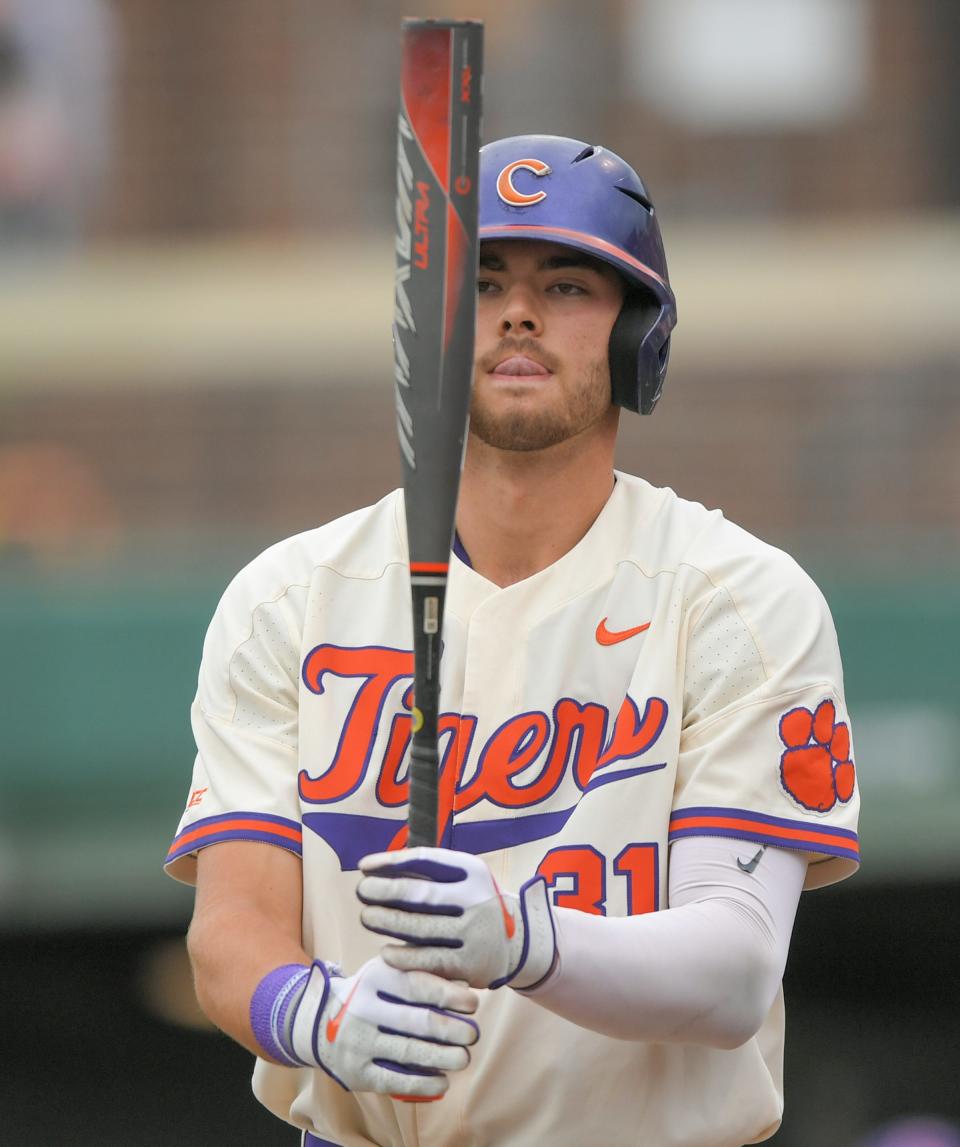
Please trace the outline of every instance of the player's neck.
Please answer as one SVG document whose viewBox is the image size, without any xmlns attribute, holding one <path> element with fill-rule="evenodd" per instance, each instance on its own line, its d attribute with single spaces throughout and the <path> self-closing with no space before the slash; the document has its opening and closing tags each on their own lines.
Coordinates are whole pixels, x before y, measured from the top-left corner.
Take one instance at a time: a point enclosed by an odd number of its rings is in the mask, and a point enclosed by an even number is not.
<svg viewBox="0 0 960 1147">
<path fill-rule="evenodd" d="M 525 579 L 555 563 L 584 537 L 609 498 L 614 484 L 612 450 L 600 447 L 574 453 L 569 443 L 536 453 L 506 452 L 493 449 L 471 437 L 463 469 L 456 526 L 475 571 L 503 588 Z"/>
</svg>

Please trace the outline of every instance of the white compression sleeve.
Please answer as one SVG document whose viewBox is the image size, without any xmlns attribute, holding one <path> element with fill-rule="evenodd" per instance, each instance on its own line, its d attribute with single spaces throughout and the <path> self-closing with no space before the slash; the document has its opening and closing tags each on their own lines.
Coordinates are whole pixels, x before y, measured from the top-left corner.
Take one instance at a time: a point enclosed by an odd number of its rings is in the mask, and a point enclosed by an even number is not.
<svg viewBox="0 0 960 1147">
<path fill-rule="evenodd" d="M 528 994 L 538 1004 L 583 1027 L 620 1039 L 695 1043 L 722 1048 L 738 1047 L 756 1033 L 773 1003 L 784 972 L 791 933 L 808 860 L 803 853 L 737 840 L 696 836 L 677 841 L 670 849 L 669 909 L 626 918 L 596 916 L 569 909 L 554 909 L 558 946 L 557 968 L 544 985 Z M 759 850 L 763 852 L 753 870 L 745 873 L 736 860 L 748 866 Z"/>
</svg>

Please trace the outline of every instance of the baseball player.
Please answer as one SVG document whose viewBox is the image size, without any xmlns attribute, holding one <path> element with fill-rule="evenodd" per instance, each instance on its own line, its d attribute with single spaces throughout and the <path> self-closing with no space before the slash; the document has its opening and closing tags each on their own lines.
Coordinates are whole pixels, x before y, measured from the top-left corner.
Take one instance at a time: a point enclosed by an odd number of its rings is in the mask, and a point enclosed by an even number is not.
<svg viewBox="0 0 960 1147">
<path fill-rule="evenodd" d="M 794 561 L 705 508 L 612 468 L 619 410 L 651 413 L 661 393 L 676 313 L 654 207 L 637 174 L 613 152 L 570 139 L 532 135 L 494 142 L 481 151 L 480 256 L 475 384 L 444 630 L 440 732 L 440 848 L 404 848 L 413 665 L 403 493 L 269 548 L 233 580 L 208 631 L 192 721 L 199 751 L 185 813 L 167 857 L 170 873 L 198 888 L 189 941 L 200 1002 L 212 1020 L 257 1055 L 253 1089 L 268 1108 L 301 1130 L 306 1147 L 637 1147 L 735 1147 L 769 1137 L 781 1122 L 784 1015 L 781 984 L 799 893 L 846 877 L 858 864 L 856 779 L 836 636 L 824 598 Z"/>
</svg>

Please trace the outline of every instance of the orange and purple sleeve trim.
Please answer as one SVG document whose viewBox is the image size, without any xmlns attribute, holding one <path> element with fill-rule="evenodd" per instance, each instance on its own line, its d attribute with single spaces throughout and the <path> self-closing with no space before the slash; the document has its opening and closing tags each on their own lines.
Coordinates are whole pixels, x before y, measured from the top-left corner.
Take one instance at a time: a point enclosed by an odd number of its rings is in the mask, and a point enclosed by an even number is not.
<svg viewBox="0 0 960 1147">
<path fill-rule="evenodd" d="M 298 855 L 302 855 L 302 827 L 300 823 L 282 817 L 252 812 L 235 812 L 205 818 L 186 826 L 176 837 L 170 847 L 164 863 L 169 864 L 183 856 L 197 851 L 209 845 L 230 840 L 244 840 L 262 842 L 280 846 Z"/>
<path fill-rule="evenodd" d="M 770 816 L 745 810 L 710 807 L 692 807 L 674 811 L 671 817 L 669 831 L 669 841 L 691 836 L 718 836 L 748 840 L 762 844 L 822 853 L 860 861 L 857 832 L 831 826 Z"/>
</svg>

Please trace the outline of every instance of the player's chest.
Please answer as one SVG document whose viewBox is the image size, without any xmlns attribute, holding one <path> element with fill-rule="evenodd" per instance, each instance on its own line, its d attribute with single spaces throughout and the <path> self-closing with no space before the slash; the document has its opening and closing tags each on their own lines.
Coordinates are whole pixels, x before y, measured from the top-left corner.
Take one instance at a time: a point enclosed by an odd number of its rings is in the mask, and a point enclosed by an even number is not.
<svg viewBox="0 0 960 1147">
<path fill-rule="evenodd" d="M 521 812 L 535 809 L 551 798 L 565 805 L 625 760 L 641 766 L 644 756 L 672 759 L 679 727 L 678 616 L 668 586 L 626 576 L 546 607 L 521 593 L 492 593 L 469 601 L 453 593 L 446 614 L 441 671 L 440 761 L 445 787 L 459 814 L 484 805 Z M 385 584 L 351 585 L 322 596 L 309 618 L 303 645 L 300 692 L 300 797 L 309 805 L 345 802 L 390 808 L 405 803 L 412 716 L 413 660 L 405 570 Z"/>
</svg>

